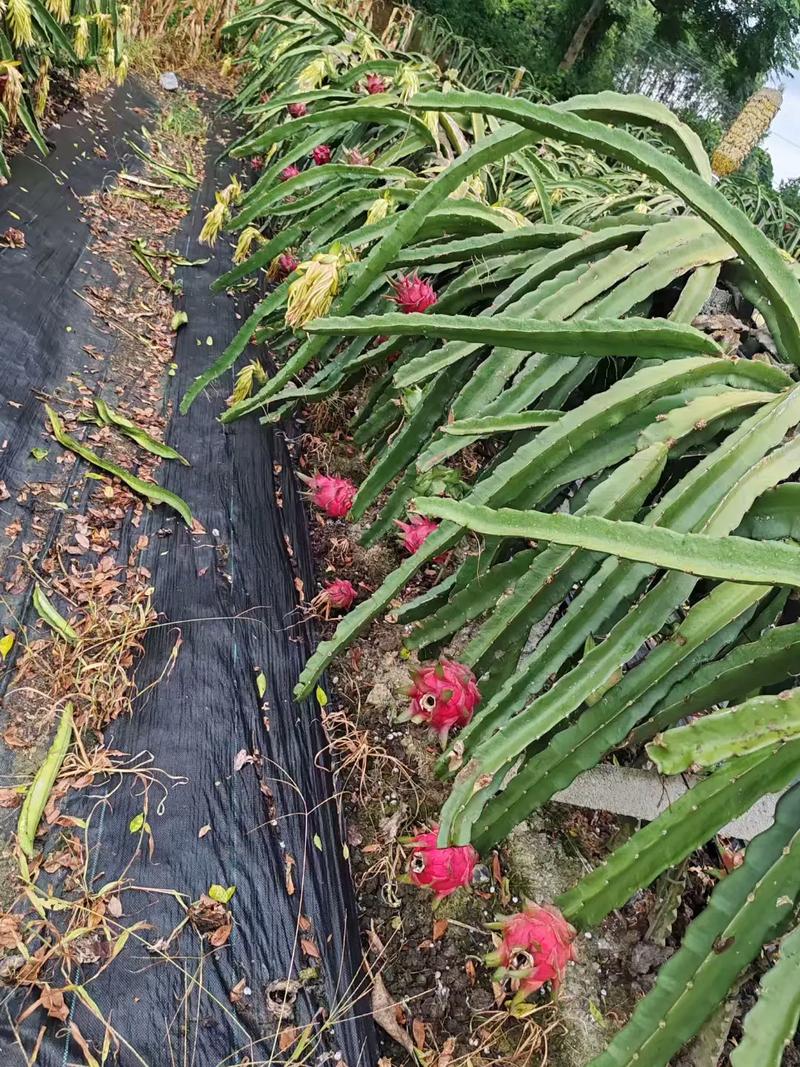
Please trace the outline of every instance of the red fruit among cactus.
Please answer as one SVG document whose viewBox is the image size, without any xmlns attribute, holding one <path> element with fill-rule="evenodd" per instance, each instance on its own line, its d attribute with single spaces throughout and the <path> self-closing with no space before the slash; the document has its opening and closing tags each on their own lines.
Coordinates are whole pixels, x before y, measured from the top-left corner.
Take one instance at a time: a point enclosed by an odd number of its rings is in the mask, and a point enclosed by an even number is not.
<svg viewBox="0 0 800 1067">
<path fill-rule="evenodd" d="M 481 699 L 474 673 L 465 665 L 442 658 L 437 663 L 425 665 L 412 676 L 412 684 L 408 692 L 411 702 L 409 710 L 402 717 L 417 723 L 427 723 L 438 735 L 442 744 L 446 743 L 450 728 L 468 726 Z"/>
<path fill-rule="evenodd" d="M 312 502 L 331 518 L 344 518 L 350 510 L 358 488 L 349 480 L 333 476 L 316 474 L 310 478 L 303 475 L 298 476 L 309 485 L 312 496 Z"/>
<path fill-rule="evenodd" d="M 498 968 L 494 975 L 496 980 L 508 979 L 515 994 L 514 1001 L 520 1002 L 549 982 L 556 992 L 564 978 L 568 963 L 576 958 L 573 943 L 577 932 L 566 920 L 558 909 L 549 905 L 540 906 L 527 901 L 522 912 L 500 920 L 499 927 L 502 939 L 496 951 L 486 957 L 487 964 Z"/>
<path fill-rule="evenodd" d="M 438 530 L 438 523 L 421 515 L 412 515 L 407 523 L 395 519 L 395 523 L 402 532 L 401 540 L 404 547 L 409 554 L 414 555 L 430 535 Z M 442 556 L 437 558 L 441 560 Z"/>
<path fill-rule="evenodd" d="M 278 258 L 276 276 L 278 281 L 282 281 L 294 272 L 299 265 L 299 259 L 290 252 L 284 252 Z"/>
<path fill-rule="evenodd" d="M 437 294 L 431 285 L 419 278 L 418 274 L 414 273 L 395 280 L 392 284 L 395 296 L 392 298 L 400 311 L 404 313 L 422 313 L 437 302 Z"/>
<path fill-rule="evenodd" d="M 357 591 L 350 581 L 345 579 L 336 579 L 330 583 L 326 583 L 325 587 L 311 602 L 313 608 L 322 613 L 327 620 L 332 610 L 346 611 L 350 609 L 357 598 Z"/>
<path fill-rule="evenodd" d="M 332 153 L 330 147 L 327 145 L 323 144 L 315 147 L 312 152 L 312 158 L 315 165 L 322 165 L 327 164 L 331 161 Z"/>
<path fill-rule="evenodd" d="M 438 848 L 437 844 L 438 828 L 434 828 L 428 832 L 420 834 L 413 838 L 411 843 L 415 846 L 409 862 L 408 877 L 415 886 L 430 888 L 435 893 L 437 900 L 444 898 L 460 888 L 470 884 L 480 857 L 472 845 Z"/>
<path fill-rule="evenodd" d="M 386 91 L 387 85 L 384 79 L 379 75 L 374 73 L 367 76 L 364 83 L 365 88 L 368 94 L 372 95 L 382 93 Z"/>
<path fill-rule="evenodd" d="M 308 114 L 308 109 L 305 103 L 301 102 L 295 102 L 288 105 L 287 110 L 292 118 L 299 118 Z"/>
<path fill-rule="evenodd" d="M 264 158 L 260 156 L 256 156 L 251 159 L 250 165 L 253 172 L 258 173 L 263 169 L 264 165 Z"/>
<path fill-rule="evenodd" d="M 289 165 L 281 171 L 281 176 L 282 180 L 286 181 L 299 176 L 301 172 L 297 166 L 293 165 Z"/>
</svg>

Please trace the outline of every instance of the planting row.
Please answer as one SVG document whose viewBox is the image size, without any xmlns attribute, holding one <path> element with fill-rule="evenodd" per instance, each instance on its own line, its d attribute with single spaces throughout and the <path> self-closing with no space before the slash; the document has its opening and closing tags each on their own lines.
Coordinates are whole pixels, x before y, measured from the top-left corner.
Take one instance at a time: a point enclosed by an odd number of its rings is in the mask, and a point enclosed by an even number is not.
<svg viewBox="0 0 800 1067">
<path fill-rule="evenodd" d="M 533 904 L 503 924 L 502 944 L 492 961 L 522 999 L 549 980 L 556 986 L 571 956 L 574 930 L 596 924 L 766 794 L 789 787 L 800 771 L 800 698 L 792 689 L 800 637 L 790 595 L 800 584 L 797 538 L 800 400 L 800 286 L 792 263 L 713 186 L 708 158 L 695 134 L 652 100 L 606 93 L 551 104 L 472 90 L 422 55 L 398 53 L 346 12 L 305 0 L 271 0 L 235 18 L 227 30 L 240 80 L 235 108 L 248 127 L 230 154 L 249 162 L 254 181 L 246 190 L 236 181 L 220 192 L 204 231 L 208 241 L 227 231 L 237 239 L 236 266 L 217 283 L 222 290 L 267 277 L 266 289 L 236 340 L 182 400 L 184 412 L 209 382 L 236 365 L 252 338 L 267 346 L 278 369 L 269 377 L 259 362 L 241 368 L 223 422 L 256 415 L 265 424 L 346 390 L 359 400 L 351 431 L 372 466 L 359 486 L 323 470 L 310 479 L 311 500 L 334 519 L 370 520 L 364 544 L 401 534 L 407 558 L 367 600 L 344 578 L 328 586 L 318 603 L 342 620 L 306 665 L 296 695 L 307 696 L 324 670 L 375 618 L 391 609 L 421 665 L 410 680 L 409 719 L 432 727 L 445 747 L 437 772 L 453 784 L 437 825 L 412 841 L 409 878 L 441 896 L 470 883 L 479 858 L 578 776 L 618 750 L 670 773 L 702 768 L 697 783 L 672 809 L 636 833 L 558 901 Z M 721 881 L 650 992 L 595 1065 L 666 1064 L 703 1025 L 765 944 L 790 930 L 800 895 L 800 791 L 789 789 L 772 828 L 750 845 L 743 865 Z M 799 995 L 769 974 L 734 1063 L 779 1065 L 800 1013 Z M 776 352 L 749 358 L 692 324 L 719 286 L 732 288 L 764 316 Z M 551 194 L 559 167 L 587 170 L 586 195 L 565 203 Z M 602 198 L 589 180 L 600 172 L 629 185 L 629 195 Z M 397 608 L 412 577 L 433 566 L 438 580 Z M 776 970 L 792 968 L 795 934 L 788 933 Z"/>
</svg>

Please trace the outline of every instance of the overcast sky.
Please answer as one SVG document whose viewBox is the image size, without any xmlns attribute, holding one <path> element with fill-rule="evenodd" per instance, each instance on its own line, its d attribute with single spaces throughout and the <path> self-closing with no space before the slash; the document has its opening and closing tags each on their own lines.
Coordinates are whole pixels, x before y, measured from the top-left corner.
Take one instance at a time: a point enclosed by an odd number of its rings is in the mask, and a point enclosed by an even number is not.
<svg viewBox="0 0 800 1067">
<path fill-rule="evenodd" d="M 800 176 L 800 72 L 796 72 L 793 77 L 785 81 L 783 103 L 763 146 L 770 152 L 773 162 L 776 187 L 781 180 Z"/>
</svg>

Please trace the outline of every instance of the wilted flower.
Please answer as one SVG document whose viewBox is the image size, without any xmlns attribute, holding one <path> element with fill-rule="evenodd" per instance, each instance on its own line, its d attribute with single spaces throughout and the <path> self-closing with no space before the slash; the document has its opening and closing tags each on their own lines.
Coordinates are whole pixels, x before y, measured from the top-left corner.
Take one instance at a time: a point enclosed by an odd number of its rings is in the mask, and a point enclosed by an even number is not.
<svg viewBox="0 0 800 1067">
<path fill-rule="evenodd" d="M 409 710 L 398 718 L 400 722 L 407 718 L 416 723 L 426 723 L 437 733 L 442 744 L 446 742 L 450 728 L 468 726 L 481 699 L 474 673 L 465 665 L 442 658 L 437 663 L 425 665 L 412 675 L 412 684 L 408 691 L 411 701 Z"/>
<path fill-rule="evenodd" d="M 230 216 L 230 207 L 240 199 L 243 190 L 235 175 L 230 184 L 224 189 L 216 193 L 216 203 L 207 215 L 199 237 L 200 242 L 213 246 L 216 242 L 222 229 Z"/>
<path fill-rule="evenodd" d="M 511 208 L 500 203 L 496 203 L 492 205 L 494 210 L 499 212 L 504 218 L 512 224 L 515 229 L 529 225 L 529 221 L 525 216 Z"/>
<path fill-rule="evenodd" d="M 311 260 L 300 263 L 296 268 L 297 279 L 291 283 L 289 288 L 285 321 L 291 328 L 300 328 L 313 319 L 326 315 L 334 298 L 340 290 L 345 266 L 350 258 L 344 253 L 317 253 Z"/>
<path fill-rule="evenodd" d="M 325 588 L 310 602 L 313 608 L 324 615 L 326 619 L 330 616 L 331 610 L 346 611 L 350 609 L 357 598 L 357 591 L 350 581 L 345 579 L 337 579 L 326 584 Z"/>
<path fill-rule="evenodd" d="M 246 399 L 252 394 L 254 387 L 264 385 L 267 379 L 266 373 L 258 360 L 253 360 L 238 372 L 232 394 L 226 399 L 226 405 L 230 407 Z"/>
<path fill-rule="evenodd" d="M 0 234 L 0 245 L 12 248 L 24 248 L 26 244 L 26 239 L 23 230 L 11 227 L 4 232 Z"/>
<path fill-rule="evenodd" d="M 366 220 L 366 224 L 369 225 L 382 221 L 388 216 L 393 209 L 393 202 L 388 195 L 382 195 L 374 200 L 369 209 Z"/>
<path fill-rule="evenodd" d="M 353 148 L 345 151 L 344 156 L 345 160 L 349 165 L 356 166 L 368 166 L 370 163 L 370 159 L 366 156 L 357 148 Z"/>
<path fill-rule="evenodd" d="M 23 77 L 19 69 L 19 61 L 0 60 L 0 99 L 8 115 L 9 124 L 13 125 L 17 119 L 19 105 L 22 97 L 24 85 Z"/>
<path fill-rule="evenodd" d="M 315 474 L 311 479 L 304 475 L 298 475 L 309 487 L 314 505 L 322 509 L 329 518 L 344 518 L 350 510 L 357 493 L 357 487 L 347 479 L 319 474 Z"/>
<path fill-rule="evenodd" d="M 515 994 L 514 1000 L 519 1003 L 550 981 L 555 992 L 563 980 L 568 963 L 575 958 L 573 942 L 577 932 L 565 919 L 558 909 L 550 905 L 540 906 L 527 901 L 521 912 L 501 920 L 499 926 L 502 940 L 496 951 L 485 957 L 487 965 L 497 967 L 494 978 L 498 981 L 508 979 Z"/>
<path fill-rule="evenodd" d="M 77 15 L 72 20 L 74 29 L 73 46 L 75 52 L 79 59 L 87 59 L 90 49 L 90 33 L 88 19 L 82 15 Z"/>
<path fill-rule="evenodd" d="M 420 91 L 420 81 L 418 73 L 414 67 L 410 64 L 404 64 L 400 69 L 399 73 L 396 79 L 396 87 L 400 92 L 401 100 L 405 103 Z"/>
<path fill-rule="evenodd" d="M 322 144 L 315 147 L 312 152 L 312 160 L 315 165 L 324 165 L 330 163 L 332 155 L 330 147 L 326 144 Z"/>
<path fill-rule="evenodd" d="M 297 86 L 300 92 L 307 92 L 318 88 L 329 74 L 329 63 L 325 55 L 320 55 L 313 60 L 299 74 L 297 80 Z"/>
<path fill-rule="evenodd" d="M 438 827 L 434 828 L 428 832 L 420 834 L 411 840 L 414 847 L 409 863 L 408 874 L 411 881 L 415 886 L 431 888 L 438 899 L 442 899 L 460 888 L 470 884 L 480 857 L 472 845 L 445 847 L 437 847 Z"/>
<path fill-rule="evenodd" d="M 31 8 L 27 0 L 9 0 L 5 5 L 5 22 L 12 38 L 12 42 L 16 47 L 33 45 L 34 40 Z"/>
<path fill-rule="evenodd" d="M 254 242 L 263 243 L 264 239 L 257 227 L 247 226 L 241 233 L 236 246 L 233 257 L 234 263 L 238 264 L 243 262 L 249 257 Z"/>
<path fill-rule="evenodd" d="M 394 295 L 393 299 L 400 311 L 404 313 L 424 312 L 429 307 L 437 303 L 437 294 L 431 285 L 419 278 L 418 274 L 414 273 L 406 276 L 402 276 L 393 282 Z"/>
</svg>

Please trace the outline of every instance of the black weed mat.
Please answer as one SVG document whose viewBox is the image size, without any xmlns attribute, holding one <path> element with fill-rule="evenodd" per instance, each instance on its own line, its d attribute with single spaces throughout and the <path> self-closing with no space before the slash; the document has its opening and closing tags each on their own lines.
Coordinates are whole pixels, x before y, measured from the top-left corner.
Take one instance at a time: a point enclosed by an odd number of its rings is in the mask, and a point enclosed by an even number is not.
<svg viewBox="0 0 800 1067">
<path fill-rule="evenodd" d="M 121 877 L 132 887 L 121 893 L 120 930 L 136 926 L 118 956 L 104 969 L 81 967 L 72 979 L 86 992 L 70 996 L 70 1020 L 50 1023 L 36 1063 L 48 1067 L 86 1061 L 69 1028 L 72 1023 L 100 1059 L 105 1040 L 108 1064 L 155 1067 L 229 1067 L 286 1062 L 374 1067 L 377 1055 L 362 967 L 356 909 L 317 700 L 295 705 L 290 693 L 311 647 L 312 633 L 297 608 L 297 582 L 312 591 L 313 571 L 304 513 L 282 432 L 266 432 L 252 419 L 224 430 L 216 419 L 233 384 L 229 375 L 197 400 L 186 417 L 174 416 L 166 438 L 192 465 L 162 468 L 163 483 L 186 500 L 205 532 L 193 535 L 164 508 L 146 513 L 140 527 L 125 529 L 119 557 L 143 534 L 151 539 L 140 560 L 151 572 L 160 624 L 149 632 L 136 678 L 142 696 L 130 718 L 116 721 L 106 732 L 107 745 L 151 766 L 154 783 L 144 797 L 140 778 L 124 778 L 71 805 L 75 814 L 93 812 L 89 826 L 90 868 L 95 888 Z M 179 333 L 169 399 L 174 406 L 194 378 L 225 346 L 241 324 L 230 298 L 210 295 L 209 283 L 230 266 L 230 250 L 219 245 L 207 266 L 183 270 L 183 299 L 189 322 Z M 192 261 L 210 253 L 195 240 L 205 212 L 225 176 L 209 162 L 209 174 L 182 229 L 181 249 Z M 15 418 L 22 427 L 42 413 L 38 403 L 25 415 L 28 394 L 64 372 L 56 357 L 42 369 L 33 351 Z M 215 886 L 227 891 L 232 930 L 227 938 L 210 906 L 186 912 Z M 9 1050 L 9 1064 L 25 1063 L 12 1036 L 13 1000 L 0 1016 L 0 1047 Z M 19 1028 L 26 1048 L 31 1049 L 42 1021 L 37 1014 Z M 72 320 L 77 347 L 91 341 L 90 323 Z M 47 205 L 52 227 L 60 225 L 54 188 Z M 211 139 L 209 161 L 222 143 Z M 216 127 L 216 139 L 225 138 L 224 122 Z M 21 292 L 34 283 L 19 277 Z M 29 243 L 38 223 L 29 221 Z"/>
</svg>

